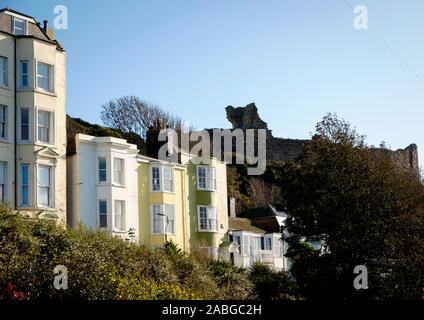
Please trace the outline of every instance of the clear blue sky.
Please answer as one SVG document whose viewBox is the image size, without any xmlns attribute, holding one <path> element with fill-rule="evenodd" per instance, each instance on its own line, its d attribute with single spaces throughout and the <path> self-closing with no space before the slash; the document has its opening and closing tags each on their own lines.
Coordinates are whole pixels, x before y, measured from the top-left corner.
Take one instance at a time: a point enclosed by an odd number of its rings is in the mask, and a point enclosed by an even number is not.
<svg viewBox="0 0 424 320">
<path fill-rule="evenodd" d="M 371 31 L 359 31 L 353 28 L 353 11 L 343 0 L 295 0 L 291 1 L 227 0 L 152 0 L 148 1 L 44 0 L 1 0 L 0 7 L 10 7 L 34 16 L 40 21 L 44 19 L 53 20 L 54 5 L 65 4 L 69 11 L 69 31 L 57 31 L 57 38 L 63 43 L 68 55 L 68 113 L 72 116 L 99 123 L 101 106 L 106 100 L 126 95 L 137 95 L 185 118 L 197 127 L 228 127 L 224 109 L 228 105 L 243 106 L 251 102 L 256 102 L 262 117 L 278 137 L 306 138 L 326 112 L 335 112 L 356 126 L 359 131 L 367 135 L 368 144 L 377 144 L 384 139 L 392 148 L 402 148 L 413 142 L 418 143 L 424 162 L 424 83 Z M 368 7 L 369 25 L 424 79 L 424 0 L 348 0 L 352 5 L 363 4 Z"/>
</svg>

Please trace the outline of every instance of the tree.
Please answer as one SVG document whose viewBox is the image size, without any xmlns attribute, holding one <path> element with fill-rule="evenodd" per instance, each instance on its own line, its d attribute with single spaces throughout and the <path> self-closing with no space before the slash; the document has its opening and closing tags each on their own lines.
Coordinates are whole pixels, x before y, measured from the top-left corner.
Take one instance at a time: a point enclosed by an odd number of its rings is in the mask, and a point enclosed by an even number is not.
<svg viewBox="0 0 424 320">
<path fill-rule="evenodd" d="M 322 298 L 351 299 L 355 298 L 370 299 L 423 299 L 424 280 L 422 270 L 424 263 L 424 245 L 422 239 L 424 232 L 424 187 L 419 177 L 403 169 L 398 163 L 394 162 L 384 150 L 367 148 L 362 137 L 346 122 L 329 113 L 317 126 L 316 133 L 311 142 L 306 146 L 300 163 L 290 163 L 280 164 L 279 170 L 274 170 L 275 178 L 281 184 L 283 198 L 287 201 L 288 210 L 293 219 L 289 230 L 293 236 L 288 254 L 293 260 L 292 272 L 296 278 L 304 296 L 309 299 Z M 356 276 L 353 272 L 356 265 L 366 265 L 368 272 L 369 290 L 356 290 L 353 286 L 353 281 Z M 300 244 L 306 240 L 319 240 L 322 244 L 322 250 L 309 250 Z"/>
<path fill-rule="evenodd" d="M 159 106 L 146 102 L 135 96 L 125 96 L 118 99 L 114 99 L 110 100 L 102 106 L 101 118 L 105 125 L 122 131 L 128 134 L 136 134 L 143 138 L 145 138 L 147 132 L 151 126 L 154 126 L 156 120 L 162 120 L 163 124 L 171 128 L 176 129 L 181 128 L 183 122 L 181 118 L 162 110 Z"/>
</svg>

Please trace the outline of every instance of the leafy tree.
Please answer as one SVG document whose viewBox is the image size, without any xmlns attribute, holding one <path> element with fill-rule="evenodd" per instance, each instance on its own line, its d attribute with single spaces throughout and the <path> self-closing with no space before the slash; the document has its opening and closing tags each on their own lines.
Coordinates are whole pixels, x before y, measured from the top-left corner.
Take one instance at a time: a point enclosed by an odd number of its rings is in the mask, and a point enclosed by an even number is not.
<svg viewBox="0 0 424 320">
<path fill-rule="evenodd" d="M 292 272 L 296 278 L 304 296 L 311 299 L 325 298 L 346 299 L 423 299 L 424 280 L 422 270 L 424 263 L 424 243 L 421 238 L 424 233 L 424 187 L 418 176 L 404 169 L 383 150 L 367 148 L 362 137 L 346 122 L 329 113 L 317 126 L 315 135 L 312 140 L 305 148 L 304 153 L 299 163 L 284 163 L 275 166 L 272 170 L 283 191 L 282 195 L 287 202 L 288 211 L 293 218 L 289 230 L 294 236 L 291 240 L 291 247 L 288 254 L 294 260 Z M 353 286 L 353 281 L 356 276 L 353 272 L 356 265 L 365 265 L 368 270 L 369 290 L 356 290 Z M 322 244 L 322 251 L 311 250 L 301 243 L 308 240 L 319 240 Z"/>
</svg>

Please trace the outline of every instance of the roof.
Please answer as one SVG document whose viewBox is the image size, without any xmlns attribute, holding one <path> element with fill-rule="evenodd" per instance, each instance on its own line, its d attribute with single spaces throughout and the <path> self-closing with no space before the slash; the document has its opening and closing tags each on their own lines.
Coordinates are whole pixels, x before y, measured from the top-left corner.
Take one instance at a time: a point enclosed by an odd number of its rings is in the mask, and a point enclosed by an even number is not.
<svg viewBox="0 0 424 320">
<path fill-rule="evenodd" d="M 18 38 L 33 38 L 39 40 L 56 45 L 57 50 L 64 52 L 65 51 L 61 44 L 56 40 L 54 38 L 54 33 L 50 34 L 51 29 L 44 30 L 34 17 L 25 14 L 14 10 L 9 8 L 0 9 L 0 14 L 6 17 L 9 16 L 15 16 L 28 21 L 29 25 L 28 30 L 26 35 L 14 35 L 10 30 L 10 26 L 6 27 L 6 25 L 11 22 L 4 19 L 0 26 L 0 32 L 9 34 L 14 36 Z"/>
<path fill-rule="evenodd" d="M 253 219 L 269 217 L 281 217 L 286 218 L 287 214 L 281 211 L 279 211 L 274 207 L 270 205 L 268 205 L 269 206 L 255 208 L 244 211 L 238 214 L 238 216 L 244 218 Z"/>
<path fill-rule="evenodd" d="M 249 219 L 243 218 L 239 218 L 229 217 L 229 229 L 232 230 L 238 230 L 247 231 L 255 233 L 260 233 L 262 234 L 266 232 L 262 229 L 254 225 Z"/>
</svg>

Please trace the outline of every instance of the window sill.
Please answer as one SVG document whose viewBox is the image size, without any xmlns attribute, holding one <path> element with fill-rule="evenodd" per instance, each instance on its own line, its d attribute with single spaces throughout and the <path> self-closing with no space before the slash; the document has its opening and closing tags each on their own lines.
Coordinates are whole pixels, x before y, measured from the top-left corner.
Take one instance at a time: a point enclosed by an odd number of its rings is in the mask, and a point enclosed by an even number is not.
<svg viewBox="0 0 424 320">
<path fill-rule="evenodd" d="M 152 236 L 176 236 L 176 234 L 174 233 L 151 233 Z"/>
<path fill-rule="evenodd" d="M 35 144 L 38 146 L 47 147 L 52 149 L 56 149 L 56 144 L 45 143 L 43 142 L 37 141 Z"/>
<path fill-rule="evenodd" d="M 124 230 L 113 229 L 112 231 L 113 233 L 122 234 L 127 234 L 128 232 Z"/>
<path fill-rule="evenodd" d="M 218 233 L 218 231 L 206 230 L 200 230 L 199 228 L 198 232 L 203 233 Z"/>
<path fill-rule="evenodd" d="M 29 140 L 19 140 L 17 143 L 21 145 L 28 145 L 33 144 L 33 142 Z"/>
<path fill-rule="evenodd" d="M 54 97 L 57 97 L 57 94 L 53 92 L 46 91 L 42 89 L 37 88 L 34 92 L 37 93 L 46 95 Z"/>
<path fill-rule="evenodd" d="M 1 89 L 9 91 L 11 90 L 9 86 L 0 85 L 0 89 Z"/>
<path fill-rule="evenodd" d="M 0 138 L 0 143 L 11 144 L 11 142 L 7 139 Z"/>
<path fill-rule="evenodd" d="M 120 184 L 112 183 L 113 184 L 110 186 L 114 187 L 121 188 L 125 188 L 128 186 Z"/>
<path fill-rule="evenodd" d="M 217 191 L 213 189 L 209 189 L 199 188 L 198 186 L 197 191 L 215 192 Z"/>
<path fill-rule="evenodd" d="M 175 191 L 170 192 L 170 191 L 155 190 L 151 190 L 150 192 L 155 193 L 163 193 L 175 195 Z"/>
</svg>

